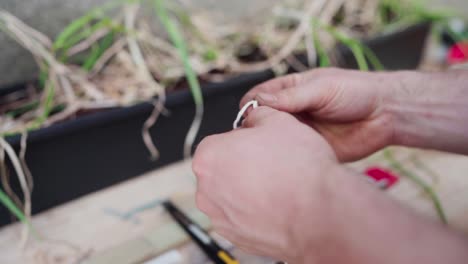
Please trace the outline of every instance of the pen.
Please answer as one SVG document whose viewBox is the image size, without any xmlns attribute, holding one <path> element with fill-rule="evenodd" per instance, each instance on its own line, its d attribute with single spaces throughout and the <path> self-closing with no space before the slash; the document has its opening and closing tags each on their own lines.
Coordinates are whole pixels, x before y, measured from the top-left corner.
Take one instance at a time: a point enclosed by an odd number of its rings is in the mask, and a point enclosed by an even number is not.
<svg viewBox="0 0 468 264">
<path fill-rule="evenodd" d="M 165 201 L 163 204 L 164 208 L 169 212 L 172 217 L 185 231 L 197 244 L 212 261 L 216 264 L 240 264 L 232 255 L 217 244 L 215 240 L 211 238 L 209 234 L 202 228 L 194 222 L 189 218 L 182 212 L 170 201 Z"/>
</svg>

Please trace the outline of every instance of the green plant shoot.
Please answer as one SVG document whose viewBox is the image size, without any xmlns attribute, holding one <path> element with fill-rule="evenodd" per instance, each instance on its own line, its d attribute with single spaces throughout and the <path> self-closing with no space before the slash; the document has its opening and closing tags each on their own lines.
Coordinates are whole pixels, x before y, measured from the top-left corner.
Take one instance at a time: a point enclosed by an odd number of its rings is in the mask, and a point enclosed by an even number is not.
<svg viewBox="0 0 468 264">
<path fill-rule="evenodd" d="M 15 217 L 32 231 L 35 236 L 37 236 L 30 222 L 27 218 L 23 213 L 14 203 L 1 188 L 0 190 L 0 201 Z"/>
<path fill-rule="evenodd" d="M 412 172 L 404 168 L 394 157 L 390 150 L 386 149 L 384 152 L 384 156 L 390 163 L 391 167 L 392 167 L 417 185 L 421 187 L 425 194 L 429 196 L 438 215 L 443 224 L 448 224 L 446 216 L 439 198 L 436 192 L 423 180 L 418 176 Z"/>
<path fill-rule="evenodd" d="M 102 6 L 93 9 L 81 17 L 71 22 L 57 37 L 53 45 L 54 49 L 59 49 L 65 46 L 68 41 L 79 32 L 84 28 L 89 25 L 89 23 L 96 19 L 100 19 L 105 18 L 104 13 L 126 2 L 131 2 L 131 0 L 119 0 L 117 1 L 113 1 Z"/>
<path fill-rule="evenodd" d="M 192 95 L 197 106 L 203 106 L 203 98 L 199 82 L 198 81 L 197 76 L 190 64 L 188 50 L 182 37 L 182 36 L 174 22 L 172 21 L 167 12 L 164 5 L 163 0 L 154 0 L 155 8 L 156 12 L 168 34 L 171 40 L 175 46 L 182 60 L 185 72 L 190 88 Z"/>
<path fill-rule="evenodd" d="M 326 51 L 323 47 L 321 43 L 318 35 L 318 31 L 319 27 L 318 28 L 318 23 L 314 22 L 312 22 L 312 31 L 314 44 L 319 60 L 319 66 L 322 67 L 329 67 L 331 64 L 330 59 Z"/>
<path fill-rule="evenodd" d="M 99 59 L 105 52 L 108 49 L 112 46 L 114 39 L 114 33 L 112 32 L 107 35 L 106 35 L 102 41 L 102 43 L 96 43 L 96 44 L 92 46 L 91 52 L 85 61 L 82 67 L 84 70 L 89 71 L 91 70 Z"/>
<path fill-rule="evenodd" d="M 357 40 L 348 37 L 334 28 L 330 26 L 325 26 L 324 29 L 332 35 L 332 36 L 345 45 L 350 49 L 354 56 L 358 65 L 358 68 L 363 71 L 368 71 L 369 67 L 367 61 L 366 62 L 366 57 L 362 48 L 362 44 Z"/>
<path fill-rule="evenodd" d="M 196 74 L 193 69 L 190 63 L 188 50 L 181 34 L 176 25 L 169 16 L 164 5 L 163 0 L 154 0 L 156 12 L 168 34 L 171 40 L 175 46 L 182 60 L 186 77 L 196 106 L 196 110 L 195 117 L 189 130 L 187 133 L 184 145 L 184 157 L 188 159 L 191 155 L 191 150 L 203 118 L 204 106 L 202 91 Z"/>
</svg>

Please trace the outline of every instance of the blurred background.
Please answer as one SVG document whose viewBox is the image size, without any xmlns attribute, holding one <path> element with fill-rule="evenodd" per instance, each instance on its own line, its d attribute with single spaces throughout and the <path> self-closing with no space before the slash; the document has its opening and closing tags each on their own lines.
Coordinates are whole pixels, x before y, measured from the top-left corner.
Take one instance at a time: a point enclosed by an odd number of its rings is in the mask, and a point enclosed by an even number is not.
<svg viewBox="0 0 468 264">
<path fill-rule="evenodd" d="M 91 8 L 101 5 L 109 0 L 83 0 L 79 1 L 71 0 L 37 0 L 29 1 L 7 0 L 0 0 L 0 8 L 5 9 L 35 28 L 53 38 L 69 23 L 74 19 L 81 16 Z M 29 53 L 15 43 L 3 34 L 0 34 L 0 72 L 2 72 L 0 79 L 0 88 L 6 85 L 32 79 L 36 76 L 37 70 Z M 280 2 L 280 0 L 238 0 L 234 1 L 228 0 L 191 0 L 190 3 L 200 9 L 207 9 L 221 11 L 227 18 L 234 19 L 251 14 L 256 14 L 258 10 L 270 6 L 275 2 Z M 428 0 L 433 7 L 453 8 L 459 12 L 468 14 L 468 1 L 464 0 Z M 11 67 L 13 62 L 16 67 Z"/>
</svg>

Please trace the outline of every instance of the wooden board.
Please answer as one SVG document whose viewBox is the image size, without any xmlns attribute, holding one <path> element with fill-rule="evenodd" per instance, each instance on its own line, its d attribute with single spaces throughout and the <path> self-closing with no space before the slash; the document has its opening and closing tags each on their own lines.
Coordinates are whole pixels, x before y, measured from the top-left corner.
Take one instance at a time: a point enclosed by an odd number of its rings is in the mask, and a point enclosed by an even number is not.
<svg viewBox="0 0 468 264">
<path fill-rule="evenodd" d="M 195 186 L 189 163 L 181 163 L 131 180 L 71 202 L 38 215 L 33 220 L 33 226 L 46 237 L 43 242 L 32 241 L 23 251 L 19 247 L 19 235 L 22 227 L 18 224 L 0 229 L 0 263 L 72 263 L 77 260 L 106 253 L 110 248 L 130 255 L 133 247 L 138 248 L 146 244 L 139 239 L 164 224 L 173 221 L 163 211 L 161 207 L 149 208 L 139 213 L 135 213 L 135 218 L 127 219 L 117 216 L 115 212 L 125 213 L 145 205 L 154 205 L 156 200 L 177 196 L 181 197 L 188 196 L 190 202 Z M 129 248 L 124 250 L 119 248 L 127 242 Z M 182 208 L 194 208 L 183 204 Z M 133 245 L 130 241 L 136 241 Z"/>
<path fill-rule="evenodd" d="M 139 263 L 160 254 L 163 249 L 183 244 L 188 239 L 157 204 L 159 200 L 169 197 L 175 197 L 176 202 L 206 227 L 210 226 L 208 220 L 194 208 L 193 198 L 195 183 L 190 167 L 190 162 L 181 162 L 90 195 L 35 216 L 33 222 L 36 229 L 46 238 L 42 241 L 31 240 L 25 249 L 18 248 L 21 226 L 17 224 L 0 229 L 0 263 L 94 263 Z M 407 150 L 399 148 L 394 151 L 399 159 L 407 167 L 428 181 L 434 183 L 448 217 L 450 225 L 468 234 L 468 177 L 464 175 L 468 168 L 468 157 L 416 150 Z M 435 218 L 436 215 L 432 205 L 416 186 L 409 181 L 403 180 L 387 193 L 425 215 Z M 379 153 L 363 161 L 349 165 L 359 170 L 372 165 L 388 165 Z M 202 256 L 193 245 L 183 247 L 184 263 L 192 263 L 193 253 Z M 245 263 L 268 263 L 263 260 L 234 252 Z M 422 170 L 412 162 L 415 156 L 423 161 L 432 173 Z M 431 174 L 437 174 L 438 184 Z M 200 258 L 200 263 L 205 263 L 206 259 Z"/>
</svg>

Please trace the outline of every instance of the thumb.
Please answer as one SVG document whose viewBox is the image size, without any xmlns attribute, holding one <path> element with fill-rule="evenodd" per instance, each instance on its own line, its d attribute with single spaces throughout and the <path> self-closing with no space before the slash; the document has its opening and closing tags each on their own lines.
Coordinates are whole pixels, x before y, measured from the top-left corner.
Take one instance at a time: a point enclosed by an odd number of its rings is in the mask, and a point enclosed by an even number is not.
<svg viewBox="0 0 468 264">
<path fill-rule="evenodd" d="M 255 98 L 259 103 L 261 105 L 268 106 L 275 109 L 291 113 L 296 113 L 308 110 L 320 109 L 320 103 L 323 97 L 322 91 L 325 90 L 318 87 L 313 87 L 309 84 L 307 85 L 296 86 L 290 88 L 269 93 L 258 93 Z"/>
</svg>

